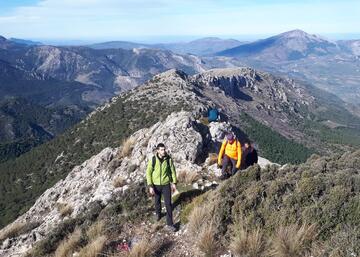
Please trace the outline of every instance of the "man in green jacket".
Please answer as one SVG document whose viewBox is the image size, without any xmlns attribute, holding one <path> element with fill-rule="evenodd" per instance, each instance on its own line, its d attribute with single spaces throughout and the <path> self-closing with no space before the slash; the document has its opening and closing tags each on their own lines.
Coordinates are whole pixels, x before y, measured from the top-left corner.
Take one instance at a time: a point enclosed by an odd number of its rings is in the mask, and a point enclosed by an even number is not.
<svg viewBox="0 0 360 257">
<path fill-rule="evenodd" d="M 165 145 L 162 143 L 158 143 L 156 150 L 156 154 L 153 158 L 149 160 L 146 172 L 147 184 L 149 187 L 149 191 L 150 195 L 155 196 L 155 209 L 158 222 L 161 218 L 161 196 L 163 195 L 164 200 L 166 209 L 166 218 L 167 224 L 172 231 L 176 231 L 176 228 L 173 223 L 171 197 L 171 193 L 176 191 L 176 186 L 177 180 L 175 167 L 173 161 L 166 151 Z"/>
</svg>

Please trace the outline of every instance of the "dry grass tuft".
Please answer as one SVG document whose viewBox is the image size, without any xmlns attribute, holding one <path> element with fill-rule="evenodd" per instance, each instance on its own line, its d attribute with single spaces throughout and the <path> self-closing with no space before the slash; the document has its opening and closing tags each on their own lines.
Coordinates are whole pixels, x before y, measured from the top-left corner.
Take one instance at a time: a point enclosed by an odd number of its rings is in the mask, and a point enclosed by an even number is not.
<svg viewBox="0 0 360 257">
<path fill-rule="evenodd" d="M 67 257 L 72 256 L 72 255 L 79 243 L 81 239 L 81 231 L 80 229 L 76 229 L 70 236 L 62 241 L 56 250 L 55 253 L 54 257 Z"/>
<path fill-rule="evenodd" d="M 153 256 L 155 252 L 157 249 L 157 243 L 153 242 L 147 238 L 145 238 L 135 245 L 131 250 L 128 256 L 129 257 L 148 257 Z"/>
<path fill-rule="evenodd" d="M 343 256 L 338 249 L 333 250 L 330 254 L 329 257 L 342 257 Z"/>
<path fill-rule="evenodd" d="M 230 245 L 230 249 L 232 253 L 236 256 L 257 257 L 266 256 L 266 251 L 267 243 L 263 233 L 259 228 L 255 230 L 251 231 L 247 231 L 243 226 L 240 226 L 235 229 Z"/>
<path fill-rule="evenodd" d="M 105 245 L 107 239 L 106 236 L 103 235 L 98 237 L 92 241 L 80 250 L 78 257 L 95 257 L 99 256 Z"/>
<path fill-rule="evenodd" d="M 317 232 L 316 225 L 303 225 L 300 227 L 297 225 L 291 225 L 286 227 L 282 226 L 278 229 L 275 236 L 272 240 L 272 256 L 281 257 L 302 257 L 306 255 L 311 252 L 311 247 L 317 236 Z"/>
<path fill-rule="evenodd" d="M 118 155 L 118 158 L 122 159 L 120 158 L 128 157 L 131 153 L 134 147 L 135 141 L 136 140 L 130 137 L 128 138 L 123 140 L 121 146 L 122 144 L 122 147 Z"/>
<path fill-rule="evenodd" d="M 209 125 L 209 121 L 207 117 L 200 117 L 199 120 L 201 124 L 208 126 Z"/>
<path fill-rule="evenodd" d="M 89 241 L 92 241 L 104 234 L 105 226 L 105 225 L 104 221 L 100 220 L 102 221 L 98 221 L 91 225 L 86 232 L 87 238 L 88 236 Z"/>
<path fill-rule="evenodd" d="M 126 179 L 120 176 L 116 177 L 113 181 L 113 186 L 116 188 L 121 187 L 125 185 L 126 185 Z"/>
<path fill-rule="evenodd" d="M 197 246 L 202 254 L 206 257 L 211 257 L 215 256 L 217 248 L 218 248 L 218 243 L 215 238 L 215 228 L 213 224 L 211 224 L 207 226 L 203 226 L 203 227 L 199 235 L 198 234 Z"/>
<path fill-rule="evenodd" d="M 217 163 L 218 159 L 218 155 L 215 153 L 209 153 L 209 163 L 208 165 L 210 166 Z"/>
<path fill-rule="evenodd" d="M 209 213 L 209 209 L 204 206 L 196 206 L 191 212 L 188 218 L 188 226 L 187 224 L 190 233 L 193 235 L 197 236 L 199 232 L 201 232 L 203 226 L 206 225 L 205 222 L 206 219 Z"/>
<path fill-rule="evenodd" d="M 73 210 L 72 206 L 66 203 L 57 203 L 57 208 L 61 216 L 61 217 L 70 216 L 73 211 Z"/>
<path fill-rule="evenodd" d="M 0 231 L 0 241 L 2 241 L 8 238 L 12 238 L 18 236 L 24 228 L 26 225 L 25 223 L 15 222 Z"/>
</svg>

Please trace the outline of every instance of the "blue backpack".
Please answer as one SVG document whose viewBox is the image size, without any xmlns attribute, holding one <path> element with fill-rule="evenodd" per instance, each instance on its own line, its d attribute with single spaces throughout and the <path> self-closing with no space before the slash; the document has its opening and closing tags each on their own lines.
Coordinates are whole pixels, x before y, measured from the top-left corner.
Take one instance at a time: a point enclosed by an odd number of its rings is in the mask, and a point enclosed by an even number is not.
<svg viewBox="0 0 360 257">
<path fill-rule="evenodd" d="M 208 120 L 209 122 L 213 121 L 217 121 L 219 113 L 217 109 L 210 109 L 208 113 Z"/>
</svg>

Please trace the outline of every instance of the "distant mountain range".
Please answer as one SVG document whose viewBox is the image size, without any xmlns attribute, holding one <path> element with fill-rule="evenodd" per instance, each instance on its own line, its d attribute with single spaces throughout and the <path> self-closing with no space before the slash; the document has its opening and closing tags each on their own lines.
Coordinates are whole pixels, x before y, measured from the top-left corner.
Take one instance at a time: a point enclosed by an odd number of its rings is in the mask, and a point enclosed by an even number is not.
<svg viewBox="0 0 360 257">
<path fill-rule="evenodd" d="M 9 40 L 19 44 L 30 45 L 43 45 L 43 43 L 34 41 L 21 39 L 15 38 L 9 38 Z"/>
<path fill-rule="evenodd" d="M 242 42 L 234 40 L 224 40 L 217 38 L 205 38 L 185 43 L 163 44 L 156 44 L 150 45 L 127 42 L 113 42 L 98 44 L 90 47 L 113 48 L 119 47 L 138 48 L 164 48 L 175 52 L 196 54 L 201 55 L 203 60 L 211 67 L 216 67 L 249 66 L 283 76 L 288 76 L 314 85 L 329 92 L 337 95 L 346 102 L 355 105 L 347 107 L 360 115 L 360 79 L 358 75 L 360 64 L 360 40 L 350 40 L 332 41 L 321 37 L 317 35 L 312 35 L 300 30 L 293 30 L 270 37 L 252 42 Z"/>
<path fill-rule="evenodd" d="M 18 73 L 24 73 L 21 77 L 27 76 L 29 78 L 40 80 L 48 80 L 52 79 L 70 82 L 78 82 L 92 87 L 92 92 L 83 98 L 88 102 L 92 101 L 100 103 L 107 100 L 116 93 L 133 88 L 136 85 L 145 81 L 157 73 L 173 68 L 177 68 L 182 69 L 192 74 L 203 70 L 201 59 L 194 56 L 182 55 L 175 54 L 169 51 L 152 49 L 134 49 L 130 50 L 122 49 L 105 49 L 97 50 L 86 47 L 61 47 L 41 45 L 42 46 L 30 46 L 16 43 L 5 39 L 0 42 L 0 60 Z M 16 80 L 19 76 L 15 76 L 12 80 Z"/>
<path fill-rule="evenodd" d="M 216 38 L 204 38 L 186 43 L 160 44 L 144 44 L 121 41 L 108 42 L 89 46 L 70 46 L 66 47 L 43 45 L 38 42 L 0 37 L 0 101 L 3 106 L 14 106 L 12 102 L 23 102 L 36 113 L 48 113 L 40 119 L 31 119 L 32 125 L 24 116 L 16 114 L 19 109 L 15 108 L 11 115 L 9 111 L 0 114 L 0 160 L 19 143 L 31 137 L 31 142 L 45 142 L 41 138 L 52 138 L 80 120 L 89 112 L 119 93 L 129 90 L 146 81 L 154 75 L 172 68 L 180 69 L 191 75 L 213 68 L 248 66 L 283 76 L 288 76 L 307 84 L 316 86 L 340 97 L 344 102 L 333 96 L 329 97 L 335 106 L 344 106 L 354 114 L 360 116 L 360 100 L 359 56 L 359 40 L 333 42 L 314 35 L 310 35 L 300 30 L 295 30 L 251 43 L 246 43 L 231 39 L 227 40 Z M 33 124 L 47 132 L 46 137 L 41 136 L 32 128 Z M 66 119 L 63 125 L 53 120 Z M 45 117 L 50 118 L 45 122 L 37 122 Z M 16 124 L 27 124 L 18 129 Z M 24 151 L 17 149 L 16 156 Z M 44 109 L 39 112 L 40 107 Z"/>
<path fill-rule="evenodd" d="M 146 44 L 138 43 L 127 41 L 108 41 L 110 42 L 105 42 L 88 45 L 87 46 L 94 49 L 115 49 L 120 48 L 124 49 L 131 50 L 134 48 L 153 48 L 151 44 Z"/>
<path fill-rule="evenodd" d="M 61 47 L 42 45 L 30 45 L 0 37 L 0 106 L 7 106 L 7 111 L 0 111 L 0 162 L 9 157 L 17 156 L 29 149 L 29 146 L 35 146 L 57 135 L 70 126 L 78 122 L 88 113 L 99 105 L 107 101 L 118 93 L 132 89 L 156 74 L 172 68 L 182 69 L 191 74 L 205 70 L 205 66 L 199 57 L 175 54 L 167 50 L 145 49 L 128 50 L 124 49 L 107 49 L 97 50 L 86 47 Z M 27 117 L 18 112 L 20 108 L 14 107 L 13 102 L 24 103 L 27 107 Z M 47 133 L 37 133 L 41 130 Z"/>
<path fill-rule="evenodd" d="M 102 49 L 121 48 L 125 49 L 142 48 L 151 48 L 169 50 L 175 53 L 184 54 L 193 54 L 201 56 L 205 56 L 212 55 L 217 52 L 244 44 L 245 43 L 234 39 L 222 39 L 214 37 L 209 37 L 207 38 L 203 38 L 196 40 L 188 42 L 180 43 L 156 44 L 145 44 L 137 43 L 122 41 L 118 41 L 106 42 L 97 44 L 89 45 L 89 47 L 96 49 Z"/>
<path fill-rule="evenodd" d="M 285 75 L 314 85 L 320 88 L 337 95 L 345 101 L 356 105 L 358 115 L 359 114 L 360 100 L 360 78 L 358 75 L 360 71 L 360 40 L 340 41 L 334 42 L 315 35 L 311 35 L 301 30 L 295 30 L 287 32 L 268 38 L 260 40 L 216 53 L 217 56 L 226 56 L 230 58 L 235 58 L 228 61 L 236 65 L 238 61 L 246 65 L 280 75 Z"/>
</svg>

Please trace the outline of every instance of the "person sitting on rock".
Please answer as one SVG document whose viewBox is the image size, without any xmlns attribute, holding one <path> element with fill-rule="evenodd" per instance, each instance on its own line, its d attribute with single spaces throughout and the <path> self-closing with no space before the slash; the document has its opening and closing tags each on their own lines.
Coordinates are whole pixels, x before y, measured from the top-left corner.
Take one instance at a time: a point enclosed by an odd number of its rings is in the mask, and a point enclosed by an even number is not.
<svg viewBox="0 0 360 257">
<path fill-rule="evenodd" d="M 249 140 L 244 143 L 243 159 L 244 157 L 244 168 L 247 168 L 258 162 L 258 155 L 256 150 L 253 146 Z"/>
<path fill-rule="evenodd" d="M 158 222 L 161 218 L 161 196 L 163 196 L 165 204 L 166 210 L 166 218 L 167 224 L 172 231 L 176 231 L 176 228 L 173 223 L 171 196 L 172 192 L 174 193 L 176 190 L 176 186 L 177 180 L 175 167 L 172 158 L 167 154 L 165 146 L 163 143 L 159 143 L 156 148 L 156 153 L 149 161 L 147 167 L 146 174 L 147 184 L 149 187 L 149 192 L 151 196 L 155 196 L 155 209 L 157 217 Z"/>
<path fill-rule="evenodd" d="M 222 165 L 222 174 L 219 179 L 225 179 L 229 177 L 229 175 L 227 172 L 227 167 L 230 163 L 232 167 L 231 171 L 231 175 L 234 175 L 240 167 L 241 161 L 242 151 L 240 141 L 236 139 L 233 133 L 228 133 L 223 141 L 218 157 L 218 166 L 221 167 Z"/>
</svg>

